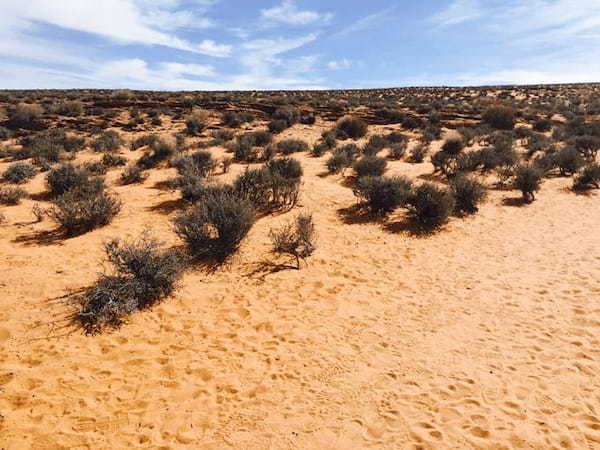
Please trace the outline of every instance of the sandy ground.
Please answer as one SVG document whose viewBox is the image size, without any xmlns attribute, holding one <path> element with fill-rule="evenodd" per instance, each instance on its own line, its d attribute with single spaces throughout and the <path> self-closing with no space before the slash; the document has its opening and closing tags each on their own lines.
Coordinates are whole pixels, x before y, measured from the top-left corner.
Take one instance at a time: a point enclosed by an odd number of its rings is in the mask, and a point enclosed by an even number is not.
<svg viewBox="0 0 600 450">
<path fill-rule="evenodd" d="M 402 228 L 402 217 L 393 215 L 386 224 L 358 221 L 342 212 L 354 204 L 354 196 L 338 176 L 323 176 L 325 159 L 300 155 L 306 174 L 299 208 L 284 215 L 263 218 L 255 225 L 234 262 L 215 273 L 188 272 L 174 296 L 152 310 L 134 315 L 122 329 L 90 338 L 64 321 L 71 309 L 60 296 L 91 284 L 102 267 L 102 242 L 113 237 L 136 237 L 147 227 L 170 246 L 178 243 L 169 221 L 176 212 L 177 194 L 159 189 L 155 184 L 174 175 L 171 169 L 153 171 L 145 184 L 123 187 L 114 183 L 121 169 L 111 171 L 107 179 L 124 202 L 124 209 L 111 225 L 72 239 L 37 242 L 53 226 L 48 220 L 33 224 L 32 199 L 14 207 L 1 208 L 8 222 L 0 227 L 0 448 L 237 448 L 241 449 L 480 448 L 600 448 L 600 193 L 580 197 L 568 191 L 569 179 L 548 179 L 534 204 L 523 207 L 506 205 L 504 200 L 520 196 L 515 191 L 494 191 L 476 216 L 454 220 L 438 234 L 417 238 Z M 270 260 L 268 230 L 292 218 L 300 209 L 313 212 L 319 235 L 318 249 L 306 268 L 269 273 L 261 270 L 260 262 Z M 430 174 L 431 166 L 393 162 L 389 173 Z M 290 133 L 313 142 L 321 131 L 297 125 Z M 44 192 L 43 174 L 25 186 L 35 196 Z M 229 179 L 243 168 L 235 164 Z"/>
</svg>

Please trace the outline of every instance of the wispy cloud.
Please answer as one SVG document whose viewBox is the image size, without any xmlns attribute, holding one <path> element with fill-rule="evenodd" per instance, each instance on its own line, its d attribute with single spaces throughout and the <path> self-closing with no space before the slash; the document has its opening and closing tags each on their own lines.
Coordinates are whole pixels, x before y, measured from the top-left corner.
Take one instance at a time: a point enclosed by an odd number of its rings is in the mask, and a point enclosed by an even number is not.
<svg viewBox="0 0 600 450">
<path fill-rule="evenodd" d="M 281 4 L 268 9 L 261 9 L 261 18 L 268 22 L 299 26 L 320 23 L 325 23 L 331 20 L 333 16 L 331 13 L 321 13 L 311 10 L 300 10 L 294 0 L 283 0 Z"/>
<path fill-rule="evenodd" d="M 429 20 L 433 23 L 442 26 L 448 26 L 455 25 L 480 18 L 484 15 L 484 11 L 479 2 L 479 0 L 456 0 L 445 8 L 431 16 Z"/>
<path fill-rule="evenodd" d="M 165 5 L 175 6 L 179 3 L 174 0 L 169 2 L 161 1 L 151 4 L 146 0 L 104 0 L 100 2 L 92 2 L 77 0 L 30 0 L 26 2 L 17 2 L 10 0 L 0 0 L 3 17 L 2 21 L 13 31 L 18 30 L 29 33 L 35 30 L 36 24 L 43 23 L 67 29 L 74 30 L 106 37 L 117 43 L 126 44 L 132 43 L 150 45 L 160 45 L 187 51 L 211 55 L 215 53 L 210 45 L 207 51 L 203 45 L 196 45 L 168 31 L 180 26 L 203 28 L 210 26 L 210 21 L 187 12 L 165 9 Z M 141 4 L 149 4 L 148 8 L 141 8 Z M 223 56 L 222 48 L 217 56 Z"/>
<path fill-rule="evenodd" d="M 390 19 L 390 14 L 396 9 L 395 5 L 379 11 L 366 16 L 356 21 L 350 25 L 338 32 L 333 36 L 337 37 L 341 37 L 345 36 L 361 31 L 369 29 L 382 24 L 382 22 Z"/>
</svg>

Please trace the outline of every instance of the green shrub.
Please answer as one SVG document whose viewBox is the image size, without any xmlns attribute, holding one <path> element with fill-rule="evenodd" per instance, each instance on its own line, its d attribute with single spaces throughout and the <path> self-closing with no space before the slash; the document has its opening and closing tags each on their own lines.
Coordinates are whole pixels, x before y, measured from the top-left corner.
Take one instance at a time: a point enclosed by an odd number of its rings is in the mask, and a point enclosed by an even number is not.
<svg viewBox="0 0 600 450">
<path fill-rule="evenodd" d="M 409 157 L 409 161 L 415 163 L 422 163 L 429 152 L 429 145 L 425 143 L 420 143 L 414 147 L 411 151 Z"/>
<path fill-rule="evenodd" d="M 439 188 L 433 184 L 429 183 L 424 183 L 413 190 L 407 205 L 409 215 L 412 221 L 418 226 L 423 229 L 429 230 L 437 228 L 443 225 L 448 219 L 454 210 L 455 206 L 455 200 L 451 191 Z"/>
<path fill-rule="evenodd" d="M 192 255 L 197 258 L 214 258 L 221 260 L 235 252 L 254 223 L 256 213 L 252 203 L 226 191 L 215 191 L 192 206 L 190 210 L 176 217 L 174 221 L 175 231 L 179 237 L 185 241 Z"/>
<path fill-rule="evenodd" d="M 482 117 L 483 122 L 496 129 L 503 130 L 512 130 L 515 125 L 515 119 L 516 113 L 514 109 L 510 107 L 499 105 L 488 108 L 483 114 Z"/>
<path fill-rule="evenodd" d="M 27 192 L 21 188 L 17 187 L 2 187 L 0 190 L 0 204 L 7 205 L 15 205 L 19 204 L 22 199 L 27 197 Z"/>
<path fill-rule="evenodd" d="M 159 136 L 151 134 L 146 134 L 148 135 L 144 135 L 140 136 L 132 141 L 130 145 L 131 149 L 132 150 L 136 150 L 139 148 L 146 146 L 151 146 L 159 140 Z"/>
<path fill-rule="evenodd" d="M 21 162 L 17 162 L 10 165 L 5 171 L 2 176 L 2 179 L 7 182 L 17 184 L 21 184 L 25 183 L 33 178 L 36 174 L 36 169 L 33 165 L 26 163 Z"/>
<path fill-rule="evenodd" d="M 309 149 L 308 145 L 305 141 L 298 139 L 287 139 L 281 141 L 277 143 L 277 149 L 285 155 L 287 155 L 298 152 L 307 151 Z"/>
<path fill-rule="evenodd" d="M 119 133 L 113 130 L 104 131 L 99 137 L 92 141 L 90 145 L 93 150 L 99 152 L 109 152 L 118 150 L 124 143 L 124 142 Z"/>
<path fill-rule="evenodd" d="M 562 176 L 571 175 L 576 173 L 585 163 L 585 162 L 581 155 L 573 146 L 568 146 L 553 154 L 553 158 L 555 166 L 558 167 Z"/>
<path fill-rule="evenodd" d="M 375 156 L 365 156 L 360 159 L 354 163 L 354 168 L 355 172 L 358 177 L 371 176 L 381 176 L 386 171 L 387 161 L 383 158 Z"/>
<path fill-rule="evenodd" d="M 43 115 L 45 110 L 40 105 L 20 103 L 8 111 L 9 122 L 11 126 L 19 128 L 30 129 L 35 127 Z"/>
<path fill-rule="evenodd" d="M 130 165 L 122 172 L 120 176 L 120 180 L 121 184 L 126 185 L 138 183 L 142 183 L 147 177 L 147 176 L 142 168 L 136 165 Z"/>
<path fill-rule="evenodd" d="M 209 114 L 205 111 L 194 111 L 193 113 L 186 117 L 185 123 L 186 127 L 185 132 L 189 135 L 199 135 L 208 127 L 209 123 Z"/>
<path fill-rule="evenodd" d="M 588 190 L 592 188 L 600 189 L 600 164 L 596 163 L 592 163 L 585 166 L 581 172 L 575 177 L 573 186 L 574 190 L 581 191 Z"/>
<path fill-rule="evenodd" d="M 353 190 L 354 195 L 358 198 L 359 202 L 365 206 L 374 214 L 385 214 L 390 212 L 399 207 L 404 207 L 410 197 L 412 184 L 406 177 L 394 177 L 366 176 L 358 179 Z"/>
<path fill-rule="evenodd" d="M 82 189 L 71 189 L 53 201 L 53 206 L 47 211 L 48 216 L 60 225 L 68 236 L 78 235 L 109 224 L 112 220 L 119 212 L 121 208 L 121 203 L 119 199 L 102 191 L 98 191 Z"/>
<path fill-rule="evenodd" d="M 136 163 L 139 167 L 146 170 L 157 167 L 160 163 L 169 159 L 177 152 L 174 144 L 161 139 L 160 139 L 151 144 L 151 151 L 147 151 L 140 157 Z"/>
<path fill-rule="evenodd" d="M 548 119 L 542 119 L 537 121 L 536 121 L 534 125 L 533 126 L 533 130 L 540 133 L 547 132 L 551 131 L 552 127 L 552 121 Z"/>
<path fill-rule="evenodd" d="M 345 116 L 338 121 L 336 125 L 336 130 L 342 133 L 342 135 L 353 139 L 357 139 L 362 137 L 366 135 L 368 127 L 366 123 L 362 120 L 351 116 Z"/>
<path fill-rule="evenodd" d="M 597 154 L 600 149 L 600 137 L 596 136 L 585 135 L 575 137 L 572 141 L 573 146 L 581 155 L 587 162 L 593 162 L 596 160 Z"/>
<path fill-rule="evenodd" d="M 522 192 L 523 198 L 525 201 L 529 203 L 535 200 L 535 193 L 540 189 L 542 177 L 542 174 L 540 170 L 532 166 L 518 166 L 515 171 L 514 187 Z"/>
<path fill-rule="evenodd" d="M 189 172 L 196 174 L 201 177 L 206 177 L 214 173 L 217 166 L 217 161 L 213 158 L 211 153 L 207 151 L 198 151 L 188 155 L 184 156 L 177 159 L 172 162 L 172 166 L 176 168 L 180 174 L 183 174 Z"/>
<path fill-rule="evenodd" d="M 89 190 L 102 191 L 104 188 L 103 179 L 98 179 L 90 180 L 89 174 L 86 170 L 74 166 L 68 163 L 53 169 L 46 175 L 46 183 L 52 196 L 55 197 L 60 196 L 75 188 L 84 188 Z"/>
<path fill-rule="evenodd" d="M 291 158 L 275 158 L 268 162 L 264 168 L 248 169 L 235 180 L 234 187 L 238 197 L 251 201 L 260 211 L 270 211 L 278 209 L 293 207 L 297 202 L 303 170 L 299 162 Z"/>
<path fill-rule="evenodd" d="M 455 199 L 455 212 L 459 214 L 474 213 L 478 211 L 478 204 L 486 198 L 487 192 L 486 187 L 481 183 L 467 176 L 458 176 L 451 180 L 450 187 Z"/>
</svg>

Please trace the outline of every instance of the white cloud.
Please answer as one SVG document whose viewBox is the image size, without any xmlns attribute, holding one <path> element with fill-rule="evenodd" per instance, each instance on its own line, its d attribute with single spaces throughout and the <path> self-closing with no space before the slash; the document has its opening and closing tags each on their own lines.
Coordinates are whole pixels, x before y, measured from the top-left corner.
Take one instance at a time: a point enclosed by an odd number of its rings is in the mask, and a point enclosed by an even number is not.
<svg viewBox="0 0 600 450">
<path fill-rule="evenodd" d="M 334 36 L 341 37 L 345 36 L 377 26 L 382 24 L 382 22 L 391 18 L 390 14 L 396 9 L 395 5 L 384 9 L 375 13 L 366 16 L 358 20 L 347 27 L 336 33 Z"/>
<path fill-rule="evenodd" d="M 165 5 L 178 5 L 177 1 L 161 1 L 152 4 L 147 0 L 104 0 L 96 2 L 77 0 L 30 0 L 26 2 L 18 2 L 11 0 L 0 0 L 0 8 L 3 14 L 3 20 L 11 31 L 29 32 L 34 30 L 37 22 L 45 23 L 64 28 L 103 36 L 119 43 L 131 43 L 153 45 L 161 45 L 182 50 L 213 55 L 214 46 L 208 46 L 208 50 L 201 45 L 198 46 L 163 30 L 182 26 L 207 27 L 209 23 L 186 12 L 164 9 Z M 151 5 L 146 8 L 141 8 L 142 5 Z M 225 52 L 221 49 L 219 57 Z"/>
<path fill-rule="evenodd" d="M 222 44 L 218 44 L 212 40 L 203 40 L 198 47 L 199 52 L 210 56 L 217 57 L 227 57 L 231 55 L 232 51 L 232 47 L 228 45 Z"/>
<path fill-rule="evenodd" d="M 289 25 L 304 25 L 313 24 L 319 22 L 327 22 L 331 19 L 333 15 L 329 13 L 321 13 L 309 10 L 300 10 L 294 0 L 283 0 L 281 4 L 272 8 L 261 10 L 261 18 L 270 22 L 277 22 Z"/>
<path fill-rule="evenodd" d="M 337 60 L 332 60 L 327 63 L 327 68 L 331 70 L 343 70 L 348 69 L 352 66 L 353 62 L 345 58 Z"/>
<path fill-rule="evenodd" d="M 479 2 L 479 0 L 456 0 L 441 11 L 430 17 L 430 21 L 438 25 L 447 26 L 455 25 L 483 17 L 483 11 Z"/>
</svg>

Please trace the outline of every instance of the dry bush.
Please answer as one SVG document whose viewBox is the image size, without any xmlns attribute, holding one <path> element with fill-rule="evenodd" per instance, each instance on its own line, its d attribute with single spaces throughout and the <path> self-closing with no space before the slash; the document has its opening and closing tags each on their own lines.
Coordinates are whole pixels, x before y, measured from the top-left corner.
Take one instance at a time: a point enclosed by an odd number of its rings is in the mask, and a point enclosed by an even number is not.
<svg viewBox="0 0 600 450">
<path fill-rule="evenodd" d="M 185 123 L 186 127 L 185 132 L 190 135 L 194 136 L 199 135 L 208 127 L 210 119 L 209 112 L 202 110 L 195 110 L 190 115 L 186 117 Z"/>
<path fill-rule="evenodd" d="M 451 191 L 436 186 L 430 183 L 424 183 L 413 190 L 407 205 L 409 214 L 412 220 L 416 225 L 425 230 L 431 230 L 439 227 L 446 223 L 448 219 L 455 209 L 455 199 Z"/>
<path fill-rule="evenodd" d="M 379 215 L 390 213 L 396 208 L 405 206 L 410 197 L 412 184 L 406 177 L 396 177 L 367 176 L 358 179 L 354 187 L 353 192 L 361 204 L 368 208 L 372 214 Z"/>
<path fill-rule="evenodd" d="M 17 187 L 0 187 L 0 204 L 7 205 L 18 205 L 22 199 L 28 196 L 27 192 L 21 188 Z"/>
<path fill-rule="evenodd" d="M 305 261 L 316 249 L 316 233 L 312 215 L 308 214 L 301 214 L 296 217 L 295 222 L 284 225 L 281 229 L 275 230 L 270 230 L 269 234 L 272 244 L 272 252 L 280 254 L 289 255 L 295 258 L 296 264 L 296 268 L 300 270 L 300 260 Z"/>
<path fill-rule="evenodd" d="M 235 252 L 254 223 L 256 213 L 252 203 L 235 195 L 230 188 L 216 189 L 206 192 L 201 201 L 197 202 L 186 212 L 178 216 L 174 220 L 175 231 L 180 238 L 185 241 L 193 257 L 203 259 L 208 258 L 223 260 Z"/>
<path fill-rule="evenodd" d="M 80 310 L 75 317 L 80 322 L 88 334 L 100 333 L 106 326 L 120 326 L 125 317 L 139 310 L 150 307 L 173 292 L 184 267 L 182 259 L 172 251 L 162 249 L 160 243 L 146 234 L 137 240 L 129 241 L 110 240 L 104 246 L 108 261 L 113 267 L 112 273 L 104 273 L 96 283 L 79 296 Z"/>
<path fill-rule="evenodd" d="M 542 172 L 538 169 L 532 166 L 528 166 L 522 165 L 523 166 L 518 166 L 515 172 L 514 187 L 522 192 L 523 198 L 526 202 L 530 203 L 535 200 L 535 193 L 540 189 L 542 178 Z"/>
<path fill-rule="evenodd" d="M 337 136 L 341 138 L 345 138 L 358 139 L 366 135 L 368 128 L 367 124 L 362 120 L 358 118 L 350 116 L 345 116 L 338 120 L 336 127 L 336 132 Z"/>
<path fill-rule="evenodd" d="M 22 184 L 27 182 L 35 176 L 37 172 L 36 168 L 32 164 L 20 162 L 18 162 L 10 165 L 5 171 L 2 175 L 2 179 L 6 182 L 16 184 Z"/>
</svg>

